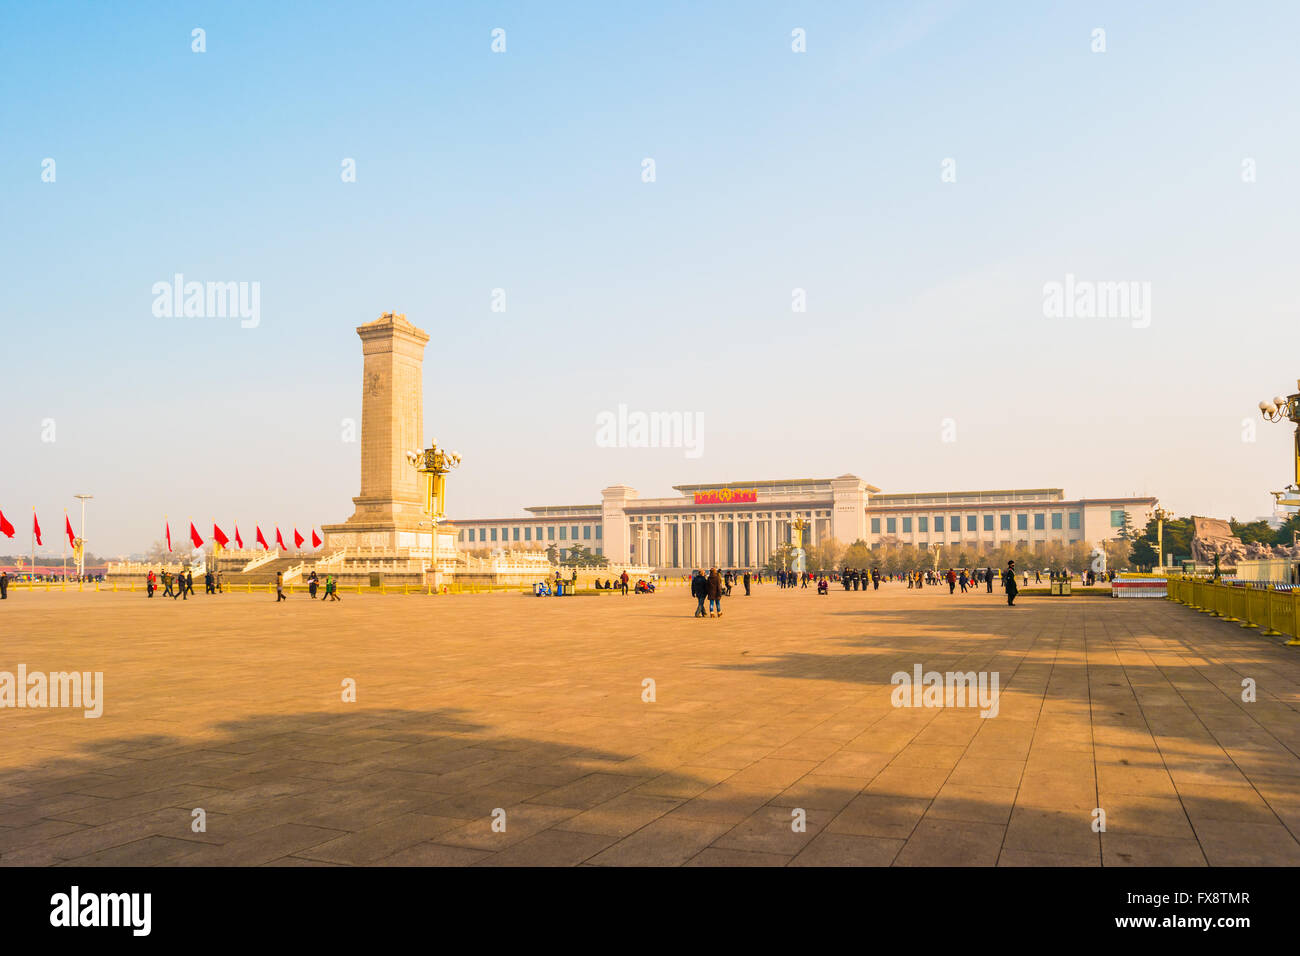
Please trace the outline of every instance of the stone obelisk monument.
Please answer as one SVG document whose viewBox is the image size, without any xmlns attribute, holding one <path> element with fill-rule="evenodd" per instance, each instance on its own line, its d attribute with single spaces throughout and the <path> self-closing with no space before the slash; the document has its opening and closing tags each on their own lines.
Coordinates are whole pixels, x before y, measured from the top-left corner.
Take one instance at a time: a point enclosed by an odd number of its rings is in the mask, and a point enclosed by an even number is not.
<svg viewBox="0 0 1300 956">
<path fill-rule="evenodd" d="M 406 452 L 424 447 L 423 423 L 422 368 L 424 350 L 430 335 L 407 321 L 404 314 L 384 313 L 379 319 L 357 327 L 363 351 L 360 494 L 353 498 L 356 512 L 341 525 L 323 525 L 325 552 L 343 548 L 367 548 L 390 552 L 418 546 L 424 514 L 418 474 L 406 458 Z M 425 543 L 430 539 L 427 525 L 423 531 Z"/>
</svg>

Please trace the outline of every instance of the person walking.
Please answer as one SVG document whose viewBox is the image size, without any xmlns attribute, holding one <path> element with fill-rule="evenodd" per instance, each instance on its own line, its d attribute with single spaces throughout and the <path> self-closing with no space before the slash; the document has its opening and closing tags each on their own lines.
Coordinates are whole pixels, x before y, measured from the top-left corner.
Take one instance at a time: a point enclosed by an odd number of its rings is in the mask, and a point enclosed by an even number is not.
<svg viewBox="0 0 1300 956">
<path fill-rule="evenodd" d="M 6 600 L 9 581 L 7 570 L 0 571 L 0 600 Z"/>
<path fill-rule="evenodd" d="M 146 582 L 147 598 L 153 598 L 156 587 L 156 581 L 154 572 L 150 570 L 147 575 Z"/>
<path fill-rule="evenodd" d="M 308 581 L 309 595 L 311 600 L 315 600 L 316 598 L 318 586 L 318 578 L 316 572 L 313 570 L 309 576 Z"/>
<path fill-rule="evenodd" d="M 1007 599 L 1008 606 L 1014 606 L 1014 600 L 1018 593 L 1017 576 L 1014 561 L 1008 561 L 1008 567 L 1003 576 L 1003 584 Z"/>
<path fill-rule="evenodd" d="M 192 570 L 186 572 L 184 585 L 187 595 L 194 595 L 193 577 Z"/>
<path fill-rule="evenodd" d="M 164 570 L 162 573 L 162 577 L 164 588 L 163 597 L 172 596 L 174 597 L 173 590 L 173 583 L 171 573 Z"/>
<path fill-rule="evenodd" d="M 625 569 L 620 576 L 621 592 L 623 596 L 626 596 L 628 592 L 628 585 L 629 577 Z"/>
<path fill-rule="evenodd" d="M 341 599 L 337 593 L 337 584 L 333 576 L 331 575 L 326 578 L 325 592 L 326 592 L 324 600 L 340 601 Z"/>
<path fill-rule="evenodd" d="M 722 581 L 717 568 L 712 567 L 707 582 L 707 594 L 709 601 L 709 618 L 721 617 Z"/>
<path fill-rule="evenodd" d="M 698 618 L 706 617 L 705 602 L 708 592 L 708 584 L 706 579 L 700 571 L 696 569 L 691 580 L 690 589 L 692 596 L 697 599 L 697 606 L 694 616 Z"/>
<path fill-rule="evenodd" d="M 984 574 L 987 592 L 991 594 L 993 591 L 993 575 L 990 567 L 986 567 Z"/>
<path fill-rule="evenodd" d="M 743 579 L 743 584 L 745 596 L 749 596 L 751 587 L 751 576 L 748 570 L 744 572 Z"/>
<path fill-rule="evenodd" d="M 284 601 L 288 600 L 284 592 L 283 572 L 277 571 L 275 584 L 276 590 L 276 602 Z"/>
<path fill-rule="evenodd" d="M 953 569 L 949 568 L 946 577 L 948 583 L 950 588 L 950 594 L 954 593 L 956 582 L 956 575 Z"/>
<path fill-rule="evenodd" d="M 205 574 L 205 594 L 215 594 L 215 579 L 212 571 L 208 570 Z"/>
</svg>

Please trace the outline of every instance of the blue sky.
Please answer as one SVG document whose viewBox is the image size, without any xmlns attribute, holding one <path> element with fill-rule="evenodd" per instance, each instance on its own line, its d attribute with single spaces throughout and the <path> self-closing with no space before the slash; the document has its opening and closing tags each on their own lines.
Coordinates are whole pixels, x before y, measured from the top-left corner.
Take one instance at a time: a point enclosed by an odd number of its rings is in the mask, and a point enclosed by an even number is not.
<svg viewBox="0 0 1300 956">
<path fill-rule="evenodd" d="M 341 419 L 360 416 L 360 324 L 395 309 L 432 334 L 425 365 L 425 431 L 466 456 L 450 487 L 452 516 L 513 515 L 526 504 L 592 502 L 614 482 L 662 495 L 675 483 L 856 474 L 888 491 L 1058 485 L 1072 495 L 1154 494 L 1175 511 L 1254 518 L 1290 476 L 1290 426 L 1244 431 L 1257 403 L 1299 377 L 1293 226 L 1300 199 L 1294 44 L 1300 8 L 1288 3 L 755 3 L 650 4 L 4 4 L 0 34 L 0 254 L 4 276 L 0 507 L 17 524 L 36 505 L 48 530 L 78 491 L 92 492 L 90 548 L 109 556 L 142 549 L 160 536 L 162 518 L 307 526 L 344 520 L 358 486 L 358 444 L 341 441 Z M 1065 277 L 1151 283 L 1151 321 L 1044 318 L 1042 285 Z M 181 272 L 190 280 L 260 282 L 259 327 L 224 318 L 155 318 L 151 287 Z M 704 414 L 705 451 L 597 447 L 595 416 L 618 407 Z M 791 312 L 792 289 L 806 289 L 807 313 Z M 792 29 L 806 30 L 807 53 L 791 52 Z M 491 52 L 491 30 L 506 30 L 506 53 Z M 340 181 L 343 159 L 356 159 L 356 183 Z M 191 52 L 193 28 L 206 30 L 206 53 Z M 506 290 L 506 312 L 490 311 L 494 288 Z M 1093 29 L 1106 30 L 1106 52 L 1091 52 Z M 56 181 L 41 182 L 43 159 L 56 160 Z M 941 182 L 941 162 L 952 158 L 957 182 Z M 656 182 L 641 181 L 645 157 L 656 161 Z M 1257 181 L 1242 182 L 1242 160 L 1255 161 Z"/>
</svg>

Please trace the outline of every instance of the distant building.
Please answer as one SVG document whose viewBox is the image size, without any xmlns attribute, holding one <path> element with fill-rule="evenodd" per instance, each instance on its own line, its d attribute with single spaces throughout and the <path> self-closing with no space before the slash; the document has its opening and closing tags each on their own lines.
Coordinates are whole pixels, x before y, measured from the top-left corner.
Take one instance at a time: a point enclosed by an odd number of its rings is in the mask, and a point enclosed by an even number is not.
<svg viewBox="0 0 1300 956">
<path fill-rule="evenodd" d="M 600 504 L 531 506 L 524 517 L 455 520 L 458 550 L 527 550 L 555 546 L 563 559 L 575 544 L 618 563 L 646 564 L 668 571 L 702 566 L 753 567 L 764 565 L 777 546 L 790 541 L 793 521 L 806 520 L 805 545 L 813 545 L 832 537 L 845 546 L 861 539 L 875 549 L 888 539 L 925 548 L 956 545 L 977 552 L 1019 542 L 1040 550 L 1050 543 L 1084 542 L 1092 545 L 1115 538 L 1128 518 L 1131 528 L 1144 529 L 1158 501 L 1153 497 L 1067 499 L 1060 488 L 888 494 L 848 473 L 833 479 L 767 480 L 673 486 L 679 496 L 644 499 L 631 487 L 616 484 L 603 490 Z"/>
</svg>

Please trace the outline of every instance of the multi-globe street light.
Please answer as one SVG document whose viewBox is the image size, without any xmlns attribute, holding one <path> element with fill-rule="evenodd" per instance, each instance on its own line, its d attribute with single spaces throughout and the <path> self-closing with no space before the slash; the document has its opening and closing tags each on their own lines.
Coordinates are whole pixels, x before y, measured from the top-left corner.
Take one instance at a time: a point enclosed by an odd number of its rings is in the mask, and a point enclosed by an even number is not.
<svg viewBox="0 0 1300 956">
<path fill-rule="evenodd" d="M 1300 492 L 1300 390 L 1295 393 L 1289 396 L 1276 396 L 1270 400 L 1264 400 L 1259 403 L 1258 408 L 1264 420 L 1275 423 L 1288 420 L 1296 424 L 1294 444 L 1295 471 L 1293 485 L 1281 492 L 1272 492 L 1279 505 L 1300 506 L 1300 498 L 1285 499 L 1281 496 L 1288 492 Z M 1296 387 L 1300 389 L 1300 381 Z"/>
</svg>

